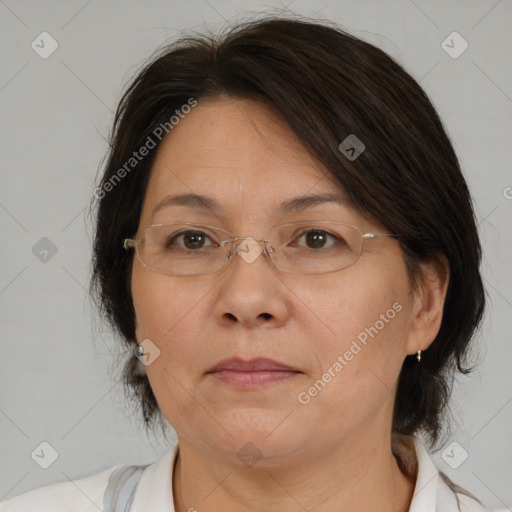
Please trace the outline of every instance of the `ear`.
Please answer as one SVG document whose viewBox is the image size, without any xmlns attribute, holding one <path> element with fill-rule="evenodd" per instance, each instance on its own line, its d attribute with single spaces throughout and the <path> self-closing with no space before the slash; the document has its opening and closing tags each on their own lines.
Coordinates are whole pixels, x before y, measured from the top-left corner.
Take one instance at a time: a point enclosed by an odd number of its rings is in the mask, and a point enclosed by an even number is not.
<svg viewBox="0 0 512 512">
<path fill-rule="evenodd" d="M 443 310 L 450 276 L 449 265 L 445 256 L 440 256 L 438 261 L 436 260 L 420 264 L 421 272 L 417 288 L 414 292 L 411 323 L 406 345 L 406 350 L 408 355 L 416 354 L 418 350 L 426 350 L 434 340 L 438 333 L 441 325 L 443 314 Z"/>
</svg>

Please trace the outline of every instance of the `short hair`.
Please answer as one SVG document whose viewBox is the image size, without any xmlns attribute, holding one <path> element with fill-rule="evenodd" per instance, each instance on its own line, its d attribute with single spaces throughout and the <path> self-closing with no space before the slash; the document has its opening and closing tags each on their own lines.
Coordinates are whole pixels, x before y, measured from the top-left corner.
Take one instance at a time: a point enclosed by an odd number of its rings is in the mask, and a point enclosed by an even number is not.
<svg viewBox="0 0 512 512">
<path fill-rule="evenodd" d="M 94 205 L 97 209 L 90 290 L 103 317 L 131 351 L 136 347 L 134 308 L 131 293 L 132 252 L 123 250 L 122 240 L 136 233 L 149 176 L 161 139 L 154 137 L 157 146 L 131 170 L 125 164 L 160 126 L 170 131 L 170 118 L 192 99 L 199 102 L 227 97 L 264 102 L 286 121 L 308 152 L 328 170 L 330 177 L 343 188 L 354 206 L 362 214 L 377 219 L 388 232 L 397 234 L 413 291 L 419 282 L 422 262 L 448 261 L 450 274 L 442 321 L 438 334 L 418 363 L 414 356 L 406 356 L 400 372 L 394 405 L 392 431 L 403 434 L 423 432 L 434 447 L 445 425 L 448 401 L 456 371 L 468 373 L 475 368 L 467 368 L 472 340 L 484 314 L 485 296 L 480 270 L 481 251 L 472 200 L 451 142 L 433 105 L 419 84 L 392 58 L 383 51 L 331 23 L 299 18 L 267 16 L 237 24 L 219 34 L 197 34 L 183 37 L 159 50 L 139 71 L 122 96 L 115 115 L 109 149 Z M 158 418 L 165 423 L 147 377 L 136 369 L 141 363 L 132 355 L 123 368 L 125 388 L 140 405 L 146 428 Z M 357 159 L 349 159 L 338 147 L 349 135 L 355 135 L 366 147 Z M 124 167 L 123 179 L 114 181 Z"/>
</svg>

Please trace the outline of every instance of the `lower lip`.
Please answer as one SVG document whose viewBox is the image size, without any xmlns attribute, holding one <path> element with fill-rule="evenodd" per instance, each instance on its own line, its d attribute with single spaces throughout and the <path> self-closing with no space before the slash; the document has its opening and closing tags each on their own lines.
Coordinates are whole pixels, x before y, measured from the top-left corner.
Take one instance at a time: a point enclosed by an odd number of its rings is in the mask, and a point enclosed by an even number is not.
<svg viewBox="0 0 512 512">
<path fill-rule="evenodd" d="M 210 374 L 225 383 L 230 385 L 238 389 L 250 390 L 251 389 L 258 389 L 298 375 L 298 372 L 288 371 L 265 370 L 257 371 L 242 371 L 222 370 L 214 372 Z"/>
</svg>

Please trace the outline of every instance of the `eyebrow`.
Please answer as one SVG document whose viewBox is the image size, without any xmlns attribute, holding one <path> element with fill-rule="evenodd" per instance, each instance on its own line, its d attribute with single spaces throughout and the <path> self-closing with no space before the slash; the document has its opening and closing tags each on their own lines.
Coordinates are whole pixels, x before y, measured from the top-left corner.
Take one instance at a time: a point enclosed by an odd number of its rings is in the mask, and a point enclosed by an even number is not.
<svg viewBox="0 0 512 512">
<path fill-rule="evenodd" d="M 286 215 L 302 211 L 326 203 L 332 203 L 347 206 L 351 204 L 349 200 L 337 194 L 331 193 L 324 193 L 295 197 L 284 201 L 277 209 L 278 214 Z M 222 209 L 220 205 L 215 199 L 202 195 L 187 193 L 186 194 L 170 195 L 166 196 L 157 204 L 152 213 L 153 216 L 160 210 L 166 207 L 173 206 L 179 206 L 217 213 Z"/>
</svg>

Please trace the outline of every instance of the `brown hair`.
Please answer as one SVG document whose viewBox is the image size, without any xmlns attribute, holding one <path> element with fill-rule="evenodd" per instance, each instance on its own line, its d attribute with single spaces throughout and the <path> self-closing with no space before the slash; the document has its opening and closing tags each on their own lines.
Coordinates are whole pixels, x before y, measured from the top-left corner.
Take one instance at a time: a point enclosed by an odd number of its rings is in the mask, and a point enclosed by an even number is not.
<svg viewBox="0 0 512 512">
<path fill-rule="evenodd" d="M 432 447 L 438 440 L 455 370 L 467 373 L 473 368 L 465 368 L 472 338 L 482 318 L 485 302 L 483 285 L 479 270 L 481 251 L 470 194 L 448 136 L 433 105 L 418 83 L 385 52 L 326 22 L 268 17 L 238 25 L 221 35 L 185 37 L 163 48 L 142 68 L 126 90 L 116 111 L 110 149 L 100 185 L 102 192 L 98 197 L 91 290 L 103 315 L 131 351 L 135 348 L 135 316 L 130 287 L 132 253 L 122 248 L 122 240 L 136 233 L 151 167 L 158 145 L 105 194 L 106 186 L 150 135 L 191 99 L 215 99 L 222 95 L 263 101 L 282 116 L 302 142 L 305 148 L 323 164 L 360 212 L 378 220 L 390 232 L 398 235 L 413 287 L 420 276 L 419 263 L 445 257 L 451 270 L 442 323 L 437 336 L 418 364 L 414 356 L 406 357 L 400 374 L 394 410 L 393 431 L 404 434 L 426 432 Z M 141 407 L 146 427 L 157 417 L 164 421 L 147 378 L 137 371 L 138 359 L 130 357 L 124 369 L 124 381 Z M 363 153 L 351 162 L 337 146 L 352 133 L 366 145 Z"/>
</svg>

